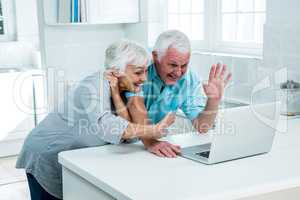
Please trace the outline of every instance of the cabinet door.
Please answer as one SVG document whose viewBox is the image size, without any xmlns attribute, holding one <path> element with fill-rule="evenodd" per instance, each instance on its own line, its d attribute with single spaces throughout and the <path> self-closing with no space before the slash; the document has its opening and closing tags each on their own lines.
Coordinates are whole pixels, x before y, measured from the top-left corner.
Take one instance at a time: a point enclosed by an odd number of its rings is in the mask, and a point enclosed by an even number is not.
<svg viewBox="0 0 300 200">
<path fill-rule="evenodd" d="M 8 140 L 20 138 L 25 137 L 34 127 L 34 121 L 33 98 L 33 91 L 32 78 L 30 74 L 26 75 L 21 73 L 0 73 L 0 89 L 1 93 L 0 108 L 1 112 L 0 113 L 0 141 L 4 140 Z"/>
<path fill-rule="evenodd" d="M 139 21 L 139 0 L 88 0 L 89 4 L 88 11 L 89 18 L 88 21 L 93 24 L 96 23 L 106 24 L 107 23 L 135 23 Z"/>
</svg>

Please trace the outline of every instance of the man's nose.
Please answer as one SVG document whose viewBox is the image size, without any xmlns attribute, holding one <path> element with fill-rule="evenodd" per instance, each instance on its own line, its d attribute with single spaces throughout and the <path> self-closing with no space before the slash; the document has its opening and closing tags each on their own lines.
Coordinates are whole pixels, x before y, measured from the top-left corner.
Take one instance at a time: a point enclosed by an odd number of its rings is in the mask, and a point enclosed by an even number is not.
<svg viewBox="0 0 300 200">
<path fill-rule="evenodd" d="M 181 68 L 177 68 L 175 71 L 176 76 L 180 77 L 182 75 L 182 71 Z"/>
</svg>

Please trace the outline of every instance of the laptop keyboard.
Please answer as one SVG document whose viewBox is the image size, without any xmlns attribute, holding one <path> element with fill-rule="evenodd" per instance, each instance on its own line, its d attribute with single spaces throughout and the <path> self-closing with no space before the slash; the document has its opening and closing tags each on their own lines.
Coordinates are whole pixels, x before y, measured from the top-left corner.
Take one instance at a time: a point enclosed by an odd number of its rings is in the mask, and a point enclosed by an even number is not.
<svg viewBox="0 0 300 200">
<path fill-rule="evenodd" d="M 198 156 L 205 157 L 205 158 L 209 158 L 210 151 L 205 151 L 203 152 L 194 153 Z"/>
</svg>

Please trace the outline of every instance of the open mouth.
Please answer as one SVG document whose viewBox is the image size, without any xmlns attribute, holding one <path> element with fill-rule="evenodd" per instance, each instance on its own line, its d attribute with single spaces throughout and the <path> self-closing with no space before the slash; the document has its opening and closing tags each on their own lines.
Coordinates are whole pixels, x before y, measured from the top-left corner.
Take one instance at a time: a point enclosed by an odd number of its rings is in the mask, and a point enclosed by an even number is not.
<svg viewBox="0 0 300 200">
<path fill-rule="evenodd" d="M 175 75 L 171 74 L 170 75 L 169 73 L 168 78 L 173 81 L 177 81 L 179 77 Z"/>
<path fill-rule="evenodd" d="M 140 83 L 135 83 L 134 85 L 133 83 L 134 89 L 136 92 L 139 92 L 141 89 L 142 84 Z"/>
</svg>

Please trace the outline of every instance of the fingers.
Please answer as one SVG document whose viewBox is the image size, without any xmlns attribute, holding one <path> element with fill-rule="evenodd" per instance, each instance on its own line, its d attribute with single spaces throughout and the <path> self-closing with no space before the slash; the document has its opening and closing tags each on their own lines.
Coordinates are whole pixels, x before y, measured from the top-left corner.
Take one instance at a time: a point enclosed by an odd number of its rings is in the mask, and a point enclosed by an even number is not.
<svg viewBox="0 0 300 200">
<path fill-rule="evenodd" d="M 222 81 L 224 77 L 226 72 L 227 72 L 227 66 L 225 65 L 223 65 L 220 76 L 220 78 Z"/>
<path fill-rule="evenodd" d="M 159 150 L 167 157 L 172 158 L 177 157 L 176 153 L 169 147 L 165 147 L 165 148 Z"/>
<path fill-rule="evenodd" d="M 115 77 L 119 78 L 125 75 L 124 72 L 117 71 L 113 71 L 112 73 Z"/>
<path fill-rule="evenodd" d="M 209 82 L 212 82 L 214 80 L 224 80 L 224 86 L 226 86 L 231 79 L 232 78 L 232 74 L 230 73 L 227 74 L 228 70 L 227 69 L 227 65 L 221 65 L 219 62 L 217 65 L 213 64 L 210 71 L 209 78 Z M 204 86 L 204 90 L 206 88 L 208 87 Z"/>
<path fill-rule="evenodd" d="M 164 154 L 163 154 L 158 150 L 154 150 L 156 151 L 152 151 L 152 153 L 160 157 L 165 157 Z"/>
<path fill-rule="evenodd" d="M 232 74 L 230 73 L 229 73 L 226 78 L 224 82 L 225 86 L 226 86 L 231 79 L 232 78 Z"/>
<path fill-rule="evenodd" d="M 114 71 L 115 72 L 117 71 L 115 70 L 110 69 L 105 71 L 105 75 L 113 75 Z"/>
<path fill-rule="evenodd" d="M 209 84 L 203 84 L 203 88 L 205 92 L 206 94 L 209 86 L 207 85 Z"/>
<path fill-rule="evenodd" d="M 177 157 L 177 154 L 180 154 L 181 150 L 180 146 L 171 144 L 167 142 L 161 142 L 156 146 L 150 147 L 148 150 L 152 153 L 158 156 L 163 157 L 173 158 Z"/>
<path fill-rule="evenodd" d="M 174 123 L 176 118 L 175 113 L 169 113 L 159 122 L 161 126 L 161 128 L 166 128 L 173 124 Z"/>
<path fill-rule="evenodd" d="M 110 85 L 114 86 L 117 85 L 118 81 L 119 80 L 115 77 L 110 75 L 108 75 L 107 74 L 106 79 L 109 81 Z"/>
<path fill-rule="evenodd" d="M 125 75 L 124 74 L 124 73 L 121 72 L 117 70 L 111 69 L 110 70 L 106 70 L 105 73 L 106 78 L 107 76 L 112 77 L 119 78 Z"/>
<path fill-rule="evenodd" d="M 168 126 L 172 125 L 175 121 L 176 118 L 175 113 L 168 113 L 166 117 L 165 123 L 167 127 Z"/>
<path fill-rule="evenodd" d="M 219 62 L 216 67 L 215 73 L 214 74 L 214 78 L 218 78 L 220 74 L 221 66 L 221 65 Z"/>
<path fill-rule="evenodd" d="M 209 78 L 209 82 L 210 81 L 213 79 L 215 74 L 216 66 L 213 64 L 210 70 Z"/>
<path fill-rule="evenodd" d="M 171 146 L 170 146 L 173 151 L 177 154 L 180 154 L 181 153 L 181 149 L 180 146 L 176 145 L 172 145 L 171 143 Z"/>
</svg>

